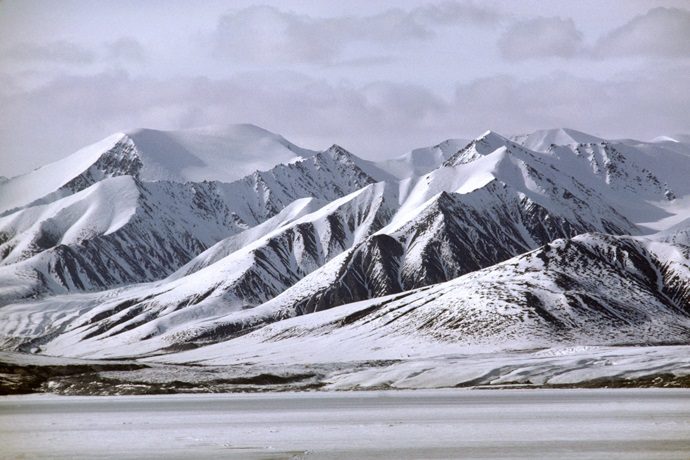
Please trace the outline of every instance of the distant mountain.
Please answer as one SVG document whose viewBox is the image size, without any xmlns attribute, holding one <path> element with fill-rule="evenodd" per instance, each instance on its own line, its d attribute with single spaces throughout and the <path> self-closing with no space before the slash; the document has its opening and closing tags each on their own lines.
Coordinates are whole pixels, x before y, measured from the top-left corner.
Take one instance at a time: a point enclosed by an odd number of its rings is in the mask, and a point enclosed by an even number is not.
<svg viewBox="0 0 690 460">
<path fill-rule="evenodd" d="M 450 140 L 383 162 L 367 161 L 336 145 L 318 153 L 300 148 L 277 135 L 248 124 L 221 128 L 176 132 L 145 130 L 115 135 L 60 161 L 0 184 L 0 347 L 72 356 L 146 356 L 200 346 L 202 350 L 230 349 L 276 330 L 293 344 L 300 339 L 281 324 L 295 324 L 311 340 L 334 347 L 341 334 L 366 337 L 385 342 L 384 336 L 403 337 L 412 342 L 451 340 L 497 347 L 562 343 L 685 343 L 688 339 L 688 223 L 690 219 L 690 146 L 678 141 L 607 140 L 569 129 L 546 130 L 510 139 L 490 130 L 470 142 Z M 323 322 L 311 330 L 310 316 L 342 324 L 342 331 Z"/>
</svg>

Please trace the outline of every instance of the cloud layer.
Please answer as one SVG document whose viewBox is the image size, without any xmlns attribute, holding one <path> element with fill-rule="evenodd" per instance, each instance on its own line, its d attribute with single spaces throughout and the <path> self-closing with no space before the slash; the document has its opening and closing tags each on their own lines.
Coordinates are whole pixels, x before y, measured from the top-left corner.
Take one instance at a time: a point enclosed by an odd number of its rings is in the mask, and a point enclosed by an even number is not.
<svg viewBox="0 0 690 460">
<path fill-rule="evenodd" d="M 293 3 L 290 10 L 281 0 L 265 0 L 275 6 L 258 5 L 232 10 L 207 11 L 194 22 L 197 5 L 177 2 L 112 8 L 107 16 L 94 6 L 89 16 L 72 4 L 73 18 L 62 26 L 41 32 L 61 17 L 45 16 L 31 31 L 0 42 L 0 175 L 14 175 L 58 158 L 114 132 L 137 128 L 180 129 L 204 125 L 249 122 L 263 126 L 309 148 L 323 148 L 336 142 L 367 158 L 385 158 L 451 137 L 473 137 L 490 128 L 510 135 L 550 127 L 570 127 L 602 136 L 648 138 L 687 130 L 690 108 L 690 10 L 672 7 L 650 8 L 644 2 L 607 3 L 602 9 L 610 14 L 594 17 L 589 6 L 577 7 L 572 3 L 544 2 L 536 13 L 529 3 L 495 0 L 496 11 L 479 3 L 455 1 L 425 4 L 388 0 L 388 6 L 359 0 L 357 13 L 344 7 L 334 10 L 320 2 Z M 31 0 L 23 0 L 25 21 L 38 17 L 43 7 L 31 12 Z M 177 34 L 159 35 L 157 26 Z M 0 24 L 8 24 L 7 8 Z M 620 19 L 614 25 L 609 19 L 611 14 Z M 667 5 L 678 0 L 654 0 Z M 17 20 L 13 30 L 23 30 Z"/>
<path fill-rule="evenodd" d="M 201 125 L 252 122 L 282 134 L 294 141 L 313 148 L 325 148 L 335 141 L 363 156 L 379 158 L 400 154 L 416 146 L 430 145 L 449 137 L 474 136 L 489 128 L 509 134 L 556 126 L 571 127 L 596 134 L 645 137 L 687 129 L 686 122 L 690 117 L 690 97 L 685 76 L 690 73 L 690 65 L 648 71 L 642 80 L 634 72 L 614 81 L 600 81 L 557 74 L 526 80 L 508 76 L 497 76 L 457 85 L 454 97 L 445 100 L 420 85 L 381 82 L 362 85 L 336 84 L 297 73 L 248 73 L 226 79 L 180 78 L 166 80 L 134 77 L 124 72 L 106 72 L 94 76 L 61 78 L 42 88 L 24 93 L 0 95 L 0 148 L 3 163 L 25 162 L 20 152 L 33 152 L 38 166 L 56 151 L 67 153 L 113 132 L 142 126 L 167 129 L 177 129 Z"/>
</svg>

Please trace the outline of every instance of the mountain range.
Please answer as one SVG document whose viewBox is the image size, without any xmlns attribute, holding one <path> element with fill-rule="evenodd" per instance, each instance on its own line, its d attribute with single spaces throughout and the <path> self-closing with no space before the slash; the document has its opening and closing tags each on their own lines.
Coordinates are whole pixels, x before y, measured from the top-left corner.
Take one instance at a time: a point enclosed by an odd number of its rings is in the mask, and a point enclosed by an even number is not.
<svg viewBox="0 0 690 460">
<path fill-rule="evenodd" d="M 451 139 L 385 161 L 366 161 L 336 144 L 320 152 L 302 148 L 278 135 L 252 125 L 169 132 L 145 129 L 115 134 L 56 162 L 0 182 L 0 349 L 69 357 L 158 359 L 179 362 L 236 362 L 269 356 L 321 361 L 388 359 L 475 350 L 505 350 L 574 345 L 690 344 L 690 144 L 663 136 L 650 142 L 604 139 L 569 129 L 551 129 L 508 138 L 490 130 L 472 140 Z"/>
</svg>

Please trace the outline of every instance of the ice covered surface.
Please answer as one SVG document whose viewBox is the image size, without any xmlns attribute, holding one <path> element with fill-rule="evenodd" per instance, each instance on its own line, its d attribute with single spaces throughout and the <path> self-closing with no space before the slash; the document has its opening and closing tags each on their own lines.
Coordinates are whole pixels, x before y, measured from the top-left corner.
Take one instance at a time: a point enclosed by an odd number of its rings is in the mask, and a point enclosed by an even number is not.
<svg viewBox="0 0 690 460">
<path fill-rule="evenodd" d="M 13 397 L 0 400 L 0 441 L 5 455 L 38 458 L 200 458 L 262 459 L 273 458 L 379 458 L 384 459 L 441 458 L 528 459 L 537 458 L 588 459 L 686 459 L 689 446 L 688 429 L 690 402 L 686 390 L 593 390 L 438 391 L 418 390 L 393 392 L 320 393 L 288 393 L 274 394 L 92 398 L 66 397 Z"/>
</svg>

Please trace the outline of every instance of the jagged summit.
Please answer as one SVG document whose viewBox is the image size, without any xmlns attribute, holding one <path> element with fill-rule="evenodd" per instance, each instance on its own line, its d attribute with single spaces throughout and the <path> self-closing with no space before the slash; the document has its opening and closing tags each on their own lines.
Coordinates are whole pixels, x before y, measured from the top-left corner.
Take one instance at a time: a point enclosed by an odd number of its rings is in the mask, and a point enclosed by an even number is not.
<svg viewBox="0 0 690 460">
<path fill-rule="evenodd" d="M 445 166 L 456 166 L 462 164 L 470 163 L 478 159 L 489 155 L 501 150 L 509 153 L 515 150 L 523 150 L 523 147 L 519 145 L 500 134 L 490 130 L 488 130 L 480 136 L 469 143 L 466 146 L 450 157 L 442 164 Z"/>
<path fill-rule="evenodd" d="M 355 156 L 353 154 L 341 146 L 337 144 L 330 145 L 330 147 L 323 151 L 323 153 L 329 155 L 335 159 L 351 159 Z"/>
</svg>

